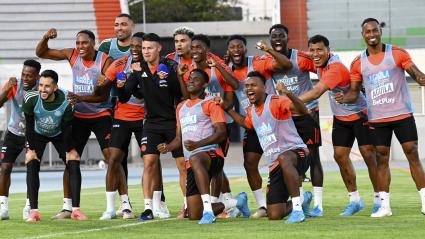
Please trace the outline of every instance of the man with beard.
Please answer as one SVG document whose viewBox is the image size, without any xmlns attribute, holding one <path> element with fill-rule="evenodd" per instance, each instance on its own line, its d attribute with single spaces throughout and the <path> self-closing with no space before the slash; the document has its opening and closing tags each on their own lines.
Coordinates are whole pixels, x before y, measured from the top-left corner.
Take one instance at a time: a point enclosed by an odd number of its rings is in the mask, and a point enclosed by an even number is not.
<svg viewBox="0 0 425 239">
<path fill-rule="evenodd" d="M 0 96 L 0 108 L 8 101 L 11 100 L 11 112 L 9 121 L 1 152 L 0 185 L 0 220 L 5 220 L 9 219 L 8 210 L 9 212 L 8 202 L 9 190 L 11 182 L 10 176 L 13 168 L 13 165 L 19 155 L 25 148 L 25 120 L 22 108 L 25 93 L 30 90 L 36 90 L 39 78 L 39 74 L 41 67 L 40 62 L 33 60 L 24 61 L 20 79 L 19 80 L 14 77 L 10 77 L 8 81 L 3 87 Z M 27 199 L 23 212 L 23 219 L 27 219 L 30 207 L 29 204 L 29 199 Z"/>
<path fill-rule="evenodd" d="M 127 186 L 123 169 L 121 165 L 125 158 L 131 139 L 133 133 L 139 145 L 141 144 L 141 135 L 143 127 L 144 111 L 144 106 L 142 96 L 138 98 L 131 96 L 127 103 L 123 103 L 117 102 L 114 114 L 114 119 L 111 134 L 107 174 L 106 175 L 106 195 L 107 207 L 100 220 L 108 220 L 116 218 L 117 214 L 122 214 L 123 219 L 130 219 L 135 218 L 129 200 Z M 133 35 L 130 42 L 130 48 L 131 54 L 120 58 L 114 61 L 105 73 L 105 77 L 99 86 L 110 88 L 112 84 L 119 88 L 123 86 L 128 75 L 132 73 L 131 66 L 133 62 L 139 61 L 142 56 L 142 38 L 145 33 L 139 32 Z M 121 201 L 121 208 L 115 213 L 115 192 L 118 188 Z"/>
<path fill-rule="evenodd" d="M 269 169 L 269 183 L 267 187 L 267 212 L 269 220 L 279 220 L 291 213 L 285 223 L 299 223 L 305 221 L 305 216 L 302 209 L 302 203 L 299 188 L 299 181 L 300 175 L 308 169 L 308 151 L 307 147 L 303 142 L 296 129 L 291 115 L 293 111 L 300 115 L 308 114 L 307 109 L 301 100 L 296 97 L 284 88 L 282 90 L 287 97 L 270 94 L 267 95 L 265 91 L 266 78 L 260 73 L 255 70 L 247 74 L 244 90 L 250 103 L 248 107 L 246 116 L 237 113 L 229 107 L 225 109 L 234 120 L 240 125 L 245 128 L 252 129 L 256 131 L 262 149 Z M 287 200 L 291 196 L 292 204 Z"/>
<path fill-rule="evenodd" d="M 368 168 L 369 177 L 376 191 L 376 152 L 370 134 L 368 126 L 366 100 L 362 93 L 353 103 L 347 104 L 338 104 L 335 99 L 335 95 L 339 93 L 348 91 L 350 83 L 350 78 L 348 69 L 344 66 L 338 56 L 331 53 L 328 39 L 321 35 L 315 35 L 308 40 L 309 49 L 312 59 L 305 58 L 303 64 L 310 64 L 311 71 L 317 73 L 320 81 L 310 90 L 302 94 L 299 98 L 305 102 L 310 102 L 318 98 L 328 91 L 331 109 L 334 116 L 333 119 L 332 142 L 334 151 L 334 158 L 340 169 L 341 175 L 348 192 L 349 202 L 340 216 L 351 216 L 364 209 L 365 206 L 357 189 L 356 176 L 355 170 L 352 164 L 349 156 L 355 139 L 357 140 L 360 152 Z"/>
<path fill-rule="evenodd" d="M 95 134 L 104 157 L 104 159 L 108 159 L 108 151 L 111 127 L 112 126 L 111 107 L 109 100 L 109 91 L 97 86 L 98 79 L 109 66 L 112 60 L 108 55 L 95 49 L 95 37 L 94 33 L 88 30 L 81 30 L 76 35 L 76 48 L 52 49 L 48 47 L 48 41 L 57 37 L 57 33 L 56 29 L 49 29 L 44 35 L 38 44 L 36 50 L 36 55 L 41 58 L 55 60 L 68 60 L 71 66 L 73 75 L 73 92 L 68 92 L 67 97 L 75 107 L 73 126 L 73 139 L 77 151 L 80 157 L 92 131 Z M 63 209 L 53 219 L 71 218 L 71 202 L 66 175 L 64 173 L 64 200 Z M 81 185 L 81 178 L 76 182 L 71 182 Z"/>
<path fill-rule="evenodd" d="M 367 18 L 362 23 L 362 36 L 367 46 L 366 50 L 352 62 L 350 71 L 351 85 L 350 90 L 344 95 L 340 94 L 338 98 L 339 103 L 348 103 L 354 101 L 358 96 L 362 83 L 365 88 L 368 110 L 368 115 L 370 130 L 374 139 L 377 152 L 377 173 L 380 204 L 378 210 L 374 210 L 370 217 L 378 217 L 392 216 L 389 188 L 391 179 L 389 165 L 389 159 L 392 134 L 394 133 L 401 145 L 409 163 L 411 174 L 421 199 L 422 205 L 421 212 L 425 215 L 425 176 L 418 153 L 418 136 L 413 111 L 412 101 L 409 94 L 404 70 L 421 86 L 425 86 L 425 76 L 412 61 L 408 53 L 404 49 L 381 42 L 382 30 L 379 21 L 373 18 Z"/>
<path fill-rule="evenodd" d="M 276 91 L 276 85 L 282 84 L 297 97 L 303 93 L 313 88 L 313 85 L 309 75 L 309 70 L 305 65 L 301 64 L 304 58 L 310 58 L 307 54 L 297 50 L 288 48 L 288 28 L 281 24 L 276 24 L 271 27 L 269 31 L 271 45 L 274 50 L 286 56 L 292 63 L 292 68 L 285 70 L 271 73 L 271 79 L 266 82 L 266 89 L 268 93 L 281 93 Z M 318 100 L 304 103 L 309 111 L 309 115 L 300 116 L 294 114 L 293 119 L 298 132 L 306 145 L 308 146 L 310 154 L 310 176 L 313 187 L 314 201 L 314 208 L 310 213 L 308 208 L 303 209 L 309 216 L 316 217 L 323 215 L 322 199 L 323 185 L 323 169 L 320 161 L 319 148 L 321 145 L 321 139 L 319 115 L 319 104 Z M 303 199 L 308 201 L 311 200 L 311 194 L 306 194 L 307 198 Z M 303 191 L 301 186 L 301 195 L 303 195 Z"/>
<path fill-rule="evenodd" d="M 242 115 L 246 115 L 246 110 L 249 106 L 250 102 L 244 92 L 244 88 L 248 73 L 252 71 L 257 71 L 266 76 L 266 79 L 270 78 L 271 72 L 283 69 L 288 69 L 292 67 L 291 62 L 283 55 L 270 48 L 264 42 L 260 42 L 257 44 L 257 48 L 272 55 L 272 57 L 247 56 L 246 40 L 243 36 L 237 35 L 231 35 L 227 41 L 228 53 L 231 63 L 231 69 L 235 78 L 238 80 L 238 89 L 234 91 L 237 97 L 239 104 L 239 111 Z M 258 167 L 263 151 L 260 145 L 255 130 L 249 129 L 245 131 L 243 142 L 244 162 L 244 167 L 246 171 L 249 184 L 256 200 L 258 207 L 257 211 L 253 215 L 254 218 L 259 218 L 267 216 L 266 202 L 262 190 L 262 179 Z"/>
<path fill-rule="evenodd" d="M 76 220 L 87 220 L 87 218 L 80 210 L 80 196 L 81 184 L 77 184 L 81 179 L 81 174 L 79 164 L 80 158 L 73 145 L 72 134 L 73 107 L 66 99 L 66 92 L 58 88 L 58 76 L 56 72 L 52 70 L 45 70 L 40 75 L 40 79 L 38 87 L 38 91 L 30 91 L 25 94 L 22 109 L 25 115 L 26 125 L 26 140 L 28 144 L 28 149 L 25 162 L 27 167 L 27 175 L 26 179 L 27 185 L 27 191 L 30 202 L 31 211 L 29 217 L 26 221 L 31 223 L 36 222 L 41 220 L 40 214 L 38 210 L 38 194 L 40 183 L 39 177 L 40 163 L 47 143 L 51 142 L 54 146 L 69 172 L 69 187 L 71 191 L 72 203 L 72 210 L 71 219 Z"/>
</svg>

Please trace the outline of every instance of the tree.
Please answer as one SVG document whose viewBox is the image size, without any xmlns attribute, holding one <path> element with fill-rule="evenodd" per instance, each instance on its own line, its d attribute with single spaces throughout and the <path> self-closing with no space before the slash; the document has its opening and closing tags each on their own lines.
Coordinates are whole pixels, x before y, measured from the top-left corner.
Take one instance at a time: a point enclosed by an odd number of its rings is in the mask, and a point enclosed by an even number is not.
<svg viewBox="0 0 425 239">
<path fill-rule="evenodd" d="M 201 21 L 219 21 L 238 20 L 242 20 L 242 12 L 240 8 L 234 7 L 238 0 L 163 0 L 145 0 L 146 14 L 146 22 L 150 23 L 161 22 L 178 22 Z M 130 4 L 135 1 L 129 1 L 130 5 L 130 13 L 137 24 L 143 22 L 142 13 L 142 2 Z"/>
</svg>

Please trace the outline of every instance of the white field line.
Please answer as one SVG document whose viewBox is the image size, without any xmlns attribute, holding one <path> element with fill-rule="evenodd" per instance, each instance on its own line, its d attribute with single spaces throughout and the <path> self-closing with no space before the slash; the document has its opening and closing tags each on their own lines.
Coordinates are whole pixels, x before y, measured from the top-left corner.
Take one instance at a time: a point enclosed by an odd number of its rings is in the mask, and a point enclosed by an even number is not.
<svg viewBox="0 0 425 239">
<path fill-rule="evenodd" d="M 144 224 L 147 224 L 159 222 L 173 220 L 177 220 L 177 218 L 170 218 L 168 219 L 163 219 L 147 221 L 143 222 L 139 222 L 127 224 L 118 225 L 114 226 L 98 228 L 84 230 L 76 231 L 63 232 L 59 233 L 55 233 L 40 235 L 32 237 L 23 237 L 19 239 L 31 239 L 48 238 L 57 237 L 72 234 L 72 235 L 79 234 L 89 233 L 94 232 L 103 231 L 107 230 L 124 228 L 136 226 Z"/>
</svg>

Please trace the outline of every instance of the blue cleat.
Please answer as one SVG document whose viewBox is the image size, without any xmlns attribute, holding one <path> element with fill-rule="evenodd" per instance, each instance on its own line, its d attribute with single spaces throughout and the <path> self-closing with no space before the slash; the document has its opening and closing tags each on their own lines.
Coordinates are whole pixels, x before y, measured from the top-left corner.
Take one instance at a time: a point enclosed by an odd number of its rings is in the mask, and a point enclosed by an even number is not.
<svg viewBox="0 0 425 239">
<path fill-rule="evenodd" d="M 148 209 L 147 209 L 143 212 L 142 212 L 138 220 L 141 221 L 153 220 L 154 218 L 152 210 Z"/>
<path fill-rule="evenodd" d="M 288 218 L 285 222 L 285 224 L 289 224 L 298 223 L 304 222 L 306 219 L 304 214 L 303 211 L 298 211 L 294 210 L 296 211 L 292 211 Z"/>
<path fill-rule="evenodd" d="M 208 212 L 204 212 L 202 217 L 201 220 L 197 223 L 201 225 L 206 224 L 211 224 L 216 222 L 216 218 L 213 213 L 214 212 L 212 212 L 206 211 Z"/>
<path fill-rule="evenodd" d="M 239 211 L 241 212 L 243 217 L 245 218 L 249 218 L 251 213 L 250 212 L 248 205 L 248 203 L 247 194 L 244 192 L 240 192 L 236 197 L 237 202 L 236 206 Z"/>
<path fill-rule="evenodd" d="M 380 204 L 374 203 L 373 206 L 372 210 L 372 214 L 376 213 L 379 209 L 380 208 Z"/>
<path fill-rule="evenodd" d="M 312 211 L 309 212 L 308 216 L 313 217 L 322 217 L 323 215 L 323 211 L 317 206 L 315 207 L 314 207 Z"/>
<path fill-rule="evenodd" d="M 362 200 L 361 199 L 357 202 L 350 202 L 346 207 L 342 213 L 339 215 L 344 216 L 351 216 L 360 211 L 363 209 L 364 209 L 365 206 Z"/>
<path fill-rule="evenodd" d="M 304 199 L 302 203 L 302 209 L 304 213 L 304 214 L 308 216 L 309 214 L 309 210 L 311 201 L 313 196 L 311 192 L 307 191 L 303 194 Z"/>
</svg>

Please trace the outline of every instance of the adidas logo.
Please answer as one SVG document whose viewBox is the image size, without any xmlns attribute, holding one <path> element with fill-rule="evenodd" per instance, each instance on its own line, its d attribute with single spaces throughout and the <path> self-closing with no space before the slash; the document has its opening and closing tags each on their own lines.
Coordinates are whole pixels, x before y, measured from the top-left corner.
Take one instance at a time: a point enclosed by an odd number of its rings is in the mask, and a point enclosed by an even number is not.
<svg viewBox="0 0 425 239">
<path fill-rule="evenodd" d="M 142 77 L 148 77 L 146 73 L 147 72 L 143 72 Z"/>
<path fill-rule="evenodd" d="M 127 201 L 124 201 L 122 202 L 123 204 L 128 203 Z"/>
</svg>

